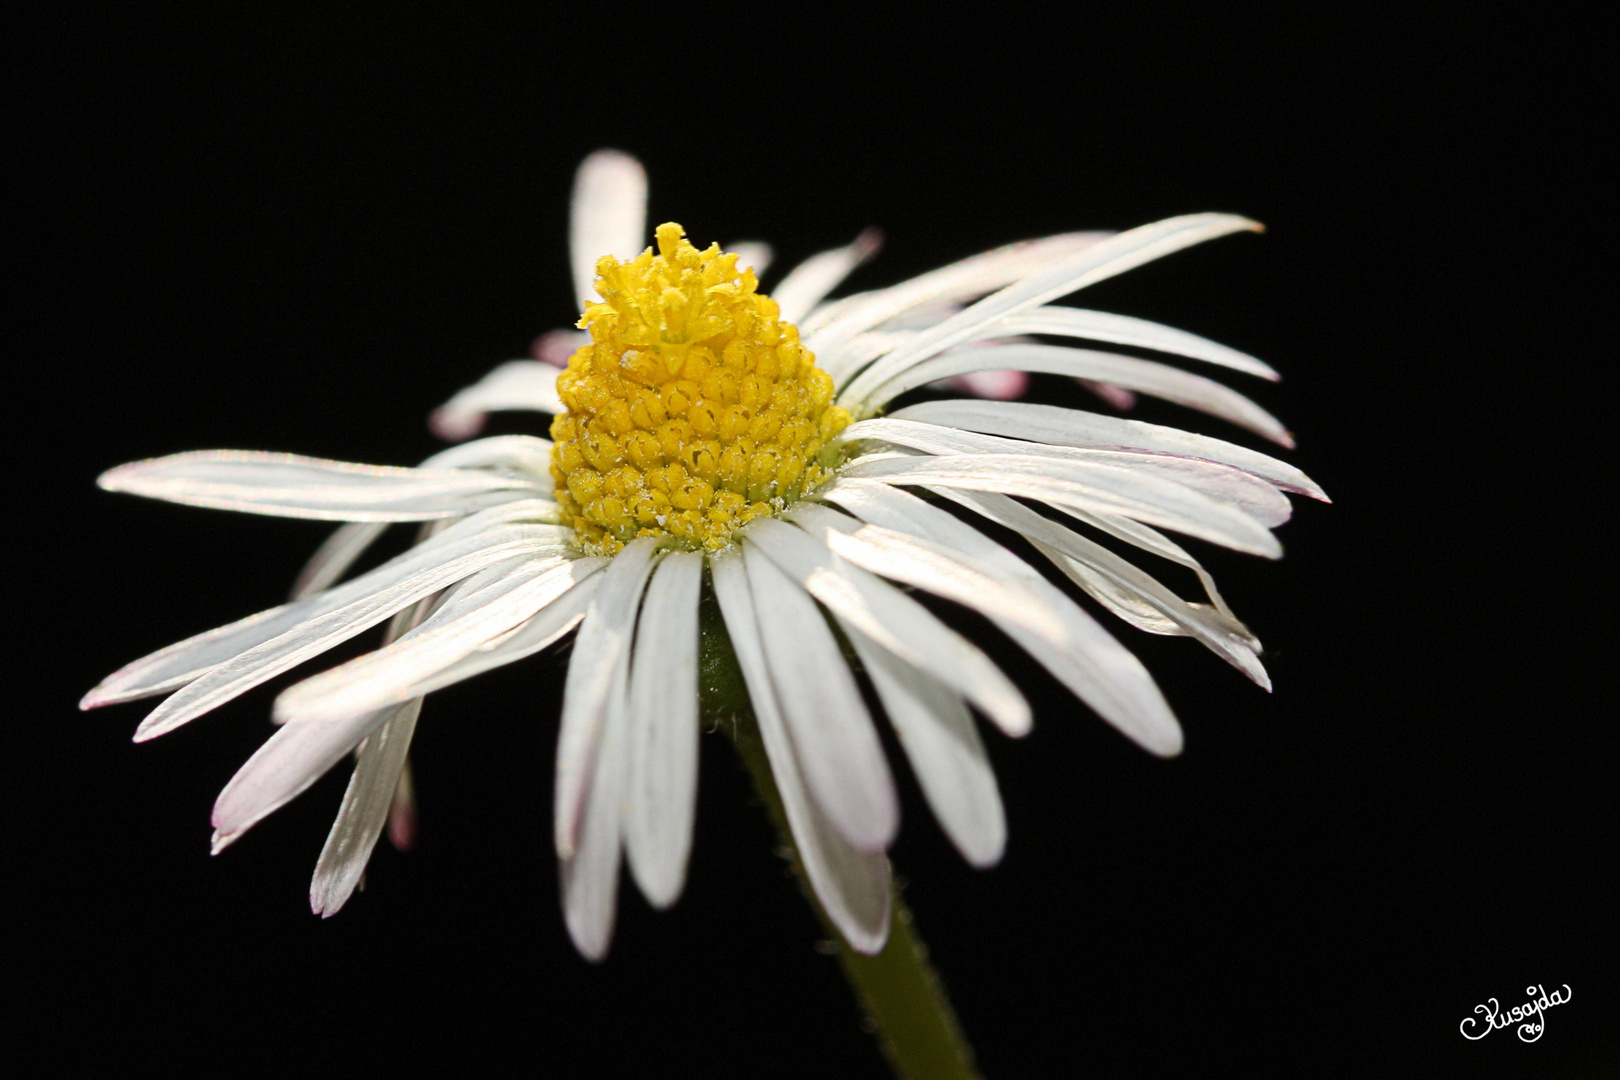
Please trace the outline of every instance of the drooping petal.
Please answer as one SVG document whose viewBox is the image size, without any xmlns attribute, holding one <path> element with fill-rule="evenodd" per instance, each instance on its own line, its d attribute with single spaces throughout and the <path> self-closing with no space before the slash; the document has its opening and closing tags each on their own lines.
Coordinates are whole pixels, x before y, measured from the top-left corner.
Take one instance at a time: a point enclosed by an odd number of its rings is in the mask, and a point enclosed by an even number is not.
<svg viewBox="0 0 1620 1080">
<path fill-rule="evenodd" d="M 764 656 L 807 787 L 823 813 L 848 842 L 862 851 L 877 852 L 887 848 L 898 827 L 898 804 L 892 780 L 877 733 L 853 677 L 818 607 L 803 588 L 784 575 L 766 555 L 745 542 L 742 546 Z"/>
<path fill-rule="evenodd" d="M 789 271 L 769 294 L 780 306 L 780 317 L 785 321 L 796 323 L 846 278 L 853 270 L 871 257 L 881 245 L 881 235 L 876 229 L 868 229 L 860 234 L 851 244 L 819 253 L 808 258 Z"/>
<path fill-rule="evenodd" d="M 421 676 L 405 691 L 414 695 L 423 695 L 470 678 L 489 670 L 516 662 L 541 651 L 563 638 L 582 621 L 602 578 L 601 572 L 610 560 L 604 558 L 575 559 L 571 565 L 577 579 L 573 588 L 516 629 L 440 671 Z"/>
<path fill-rule="evenodd" d="M 1164 426 L 1056 406 L 1018 402 L 993 402 L 951 399 L 915 403 L 888 414 L 888 419 L 908 419 L 1038 442 L 1081 447 L 1137 449 L 1220 462 L 1256 475 L 1280 488 L 1326 502 L 1328 497 L 1308 476 L 1290 464 L 1233 443 Z"/>
<path fill-rule="evenodd" d="M 215 803 L 212 821 L 216 833 L 212 851 L 217 854 L 255 824 L 307 788 L 375 730 L 406 708 L 419 708 L 420 699 L 409 702 L 376 712 L 360 714 L 334 721 L 280 728 L 241 768 L 223 790 Z"/>
<path fill-rule="evenodd" d="M 1004 454 L 961 454 L 948 457 L 877 455 L 856 459 L 841 469 L 840 477 L 874 479 L 893 485 L 941 486 L 1014 495 L 1046 502 L 1124 516 L 1181 532 L 1233 549 L 1272 558 L 1281 557 L 1281 546 L 1265 525 L 1238 507 L 1218 501 L 1192 488 L 1128 466 L 1045 457 Z"/>
<path fill-rule="evenodd" d="M 449 526 L 442 532 L 363 575 L 327 591 L 243 619 L 174 644 L 131 663 L 106 678 L 80 701 L 80 708 L 87 709 L 158 694 L 188 683 L 220 664 L 317 617 L 393 585 L 449 557 L 446 553 L 471 537 L 551 516 L 556 505 L 544 500 L 521 500 L 475 514 Z M 559 538 L 563 535 L 560 527 L 552 526 Z"/>
<path fill-rule="evenodd" d="M 625 846 L 631 870 L 644 895 L 656 909 L 671 906 L 682 891 L 691 843 L 698 774 L 698 606 L 702 581 L 703 555 L 681 551 L 664 556 L 653 576 L 643 602 L 634 645 L 627 724 L 630 766 L 625 801 Z"/>
<path fill-rule="evenodd" d="M 393 643 L 291 686 L 277 698 L 274 713 L 279 722 L 315 722 L 379 708 L 415 695 L 414 686 L 449 667 L 525 621 L 572 589 L 580 580 L 580 571 L 568 557 L 556 554 L 527 559 L 514 566 L 500 568 L 500 576 L 487 587 L 477 590 L 465 604 L 446 603 L 431 619 Z"/>
<path fill-rule="evenodd" d="M 487 413 L 498 411 L 536 411 L 554 414 L 564 412 L 564 407 L 557 393 L 556 384 L 559 368 L 537 360 L 517 359 L 500 364 L 476 383 L 462 389 L 430 415 L 429 426 L 436 435 L 448 441 L 458 441 L 469 438 L 482 430 Z"/>
<path fill-rule="evenodd" d="M 362 747 L 336 819 L 320 855 L 309 889 L 312 911 L 326 919 L 339 912 L 358 885 L 385 823 L 390 822 L 398 789 L 408 783 L 407 755 L 423 699 L 415 698 L 403 706 L 369 736 Z"/>
<path fill-rule="evenodd" d="M 1180 484 L 1225 504 L 1230 504 L 1270 529 L 1285 523 L 1291 517 L 1291 505 L 1276 487 L 1246 471 L 1203 459 L 1174 455 L 1112 449 L 1077 448 L 983 434 L 909 419 L 884 418 L 859 422 L 845 429 L 838 437 L 845 441 L 869 439 L 917 449 L 931 455 L 1000 454 L 1049 456 L 1068 461 L 1113 465 Z"/>
<path fill-rule="evenodd" d="M 570 211 L 570 263 L 573 273 L 578 310 L 599 299 L 594 287 L 596 261 L 608 254 L 622 261 L 635 257 L 647 242 L 646 209 L 648 183 L 645 169 L 634 157 L 617 150 L 601 150 L 589 155 L 579 167 L 575 180 Z"/>
<path fill-rule="evenodd" d="M 877 646 L 852 626 L 847 633 L 866 670 L 907 755 L 919 783 L 940 825 L 970 864 L 984 869 L 1000 861 L 1006 841 L 1006 820 L 996 780 L 969 711 L 961 698 L 929 675 L 903 663 L 896 655 Z"/>
<path fill-rule="evenodd" d="M 1041 305 L 1184 248 L 1239 231 L 1261 229 L 1254 221 L 1228 214 L 1194 214 L 1169 219 L 1123 232 L 1098 242 L 1059 263 L 1004 288 L 922 333 L 905 347 L 885 356 L 848 384 L 839 395 L 840 402 L 881 404 L 871 392 L 927 359 L 968 340 L 984 328 L 1017 313 Z M 999 364 L 995 367 L 1012 367 L 1018 365 Z"/>
<path fill-rule="evenodd" d="M 573 848 L 560 858 L 560 879 L 565 922 L 575 946 L 587 960 L 598 961 L 606 955 L 614 926 L 621 844 L 621 808 L 630 747 L 624 727 L 627 665 L 622 660 L 612 668 L 612 680 L 604 697 L 598 743 L 589 765 L 591 773 Z"/>
<path fill-rule="evenodd" d="M 611 560 L 590 603 L 569 662 L 558 741 L 554 798 L 554 837 L 558 855 L 567 861 L 575 854 L 604 727 L 613 693 L 623 692 L 638 609 L 659 542 L 652 538 L 641 538 L 631 542 Z M 611 843 L 617 859 L 617 830 Z"/>
<path fill-rule="evenodd" d="M 846 625 L 852 626 L 908 664 L 925 671 L 975 704 L 1010 735 L 1021 736 L 1030 729 L 1030 708 L 1013 683 L 976 646 L 944 624 L 915 600 L 873 575 L 834 556 L 824 543 L 807 533 L 771 518 L 749 524 L 745 536 Z M 830 510 L 812 505 L 805 512 Z"/>
<path fill-rule="evenodd" d="M 777 692 L 764 655 L 743 555 L 734 547 L 711 559 L 715 592 L 743 677 L 798 854 L 813 891 L 833 924 L 854 949 L 869 956 L 879 953 L 886 943 L 890 918 L 890 866 L 885 854 L 864 852 L 849 844 L 832 825 L 808 793 L 794 746 L 788 735 Z"/>
<path fill-rule="evenodd" d="M 1151 752 L 1167 757 L 1180 752 L 1183 733 L 1156 685 L 1140 662 L 1074 602 L 1009 550 L 948 513 L 896 488 L 841 479 L 821 493 L 870 524 L 849 534 L 835 516 L 829 519 L 826 539 L 833 550 L 868 570 L 957 601 L 987 616 L 1103 718 Z M 1022 605 L 1008 605 L 1022 594 Z"/>
<path fill-rule="evenodd" d="M 872 386 L 863 400 L 863 409 L 877 408 L 909 390 L 943 379 L 974 371 L 1010 369 L 1096 380 L 1156 397 L 1213 415 L 1287 447 L 1293 447 L 1293 438 L 1279 420 L 1247 397 L 1215 381 L 1161 363 L 1110 353 L 1043 344 L 1011 344 L 955 350 L 917 363 L 884 382 Z"/>
<path fill-rule="evenodd" d="M 174 693 L 145 718 L 137 729 L 136 741 L 144 741 L 165 734 L 290 668 L 377 624 L 403 608 L 505 558 L 553 547 L 558 543 L 548 532 L 537 536 L 518 526 L 504 531 L 473 536 L 442 551 L 441 561 L 380 590 L 306 621 L 221 664 Z"/>
<path fill-rule="evenodd" d="M 947 496 L 1026 537 L 1079 585 L 1122 616 L 1155 633 L 1182 633 L 1193 637 L 1269 691 L 1271 684 L 1248 639 L 1233 630 L 1231 622 L 1215 610 L 1195 608 L 1125 559 L 1005 496 L 950 492 Z M 1142 618 L 1145 614 L 1169 622 L 1168 629 Z"/>
<path fill-rule="evenodd" d="M 422 469 L 364 465 L 291 455 L 245 451 L 197 451 L 126 464 L 105 472 L 97 481 L 101 488 L 189 505 L 278 516 L 335 521 L 418 521 L 457 516 L 506 501 L 549 491 L 530 476 L 484 470 Z"/>
</svg>

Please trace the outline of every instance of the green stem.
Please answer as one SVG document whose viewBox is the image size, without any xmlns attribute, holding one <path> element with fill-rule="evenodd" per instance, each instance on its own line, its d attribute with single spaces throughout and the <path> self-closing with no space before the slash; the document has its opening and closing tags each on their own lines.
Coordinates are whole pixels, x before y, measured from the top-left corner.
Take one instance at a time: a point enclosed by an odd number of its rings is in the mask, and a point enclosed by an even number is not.
<svg viewBox="0 0 1620 1080">
<path fill-rule="evenodd" d="M 826 915 L 805 874 L 738 666 L 711 592 L 705 596 L 702 643 L 702 703 L 706 724 L 720 727 L 730 737 L 775 828 L 801 890 L 829 938 L 837 942 L 841 966 L 895 1074 L 903 1080 L 979 1080 L 971 1050 L 899 890 L 891 878 L 891 914 L 888 941 L 880 954 L 869 957 L 854 950 Z"/>
</svg>

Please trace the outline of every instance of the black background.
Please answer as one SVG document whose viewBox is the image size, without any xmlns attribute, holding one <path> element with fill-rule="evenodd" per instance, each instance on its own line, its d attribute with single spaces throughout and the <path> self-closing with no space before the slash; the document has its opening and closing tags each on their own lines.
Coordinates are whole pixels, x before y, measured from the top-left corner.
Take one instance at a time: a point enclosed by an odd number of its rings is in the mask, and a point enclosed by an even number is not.
<svg viewBox="0 0 1620 1080">
<path fill-rule="evenodd" d="M 179 1074 L 522 1072 L 562 1076 L 884 1076 L 884 1070 L 723 739 L 706 735 L 696 847 L 685 896 L 661 915 L 625 887 L 612 955 L 596 967 L 577 958 L 562 927 L 548 842 L 550 767 L 565 651 L 435 694 L 417 738 L 422 843 L 408 857 L 379 846 L 367 890 L 330 922 L 309 915 L 304 888 L 344 781 L 332 775 L 219 859 L 206 855 L 211 798 L 268 731 L 266 688 L 150 746 L 128 743 L 140 705 L 79 715 L 74 701 L 103 674 L 156 647 L 277 602 L 323 526 L 184 509 L 98 493 L 95 474 L 130 458 L 229 445 L 406 465 L 438 448 L 422 422 L 432 407 L 571 313 L 565 201 L 577 160 L 600 145 L 636 152 L 652 173 L 652 220 L 679 219 L 699 241 L 769 238 L 785 265 L 879 224 L 888 246 L 849 286 L 875 287 L 1011 239 L 1206 210 L 1241 210 L 1271 228 L 1187 252 L 1097 287 L 1075 303 L 1167 321 L 1265 357 L 1286 374 L 1279 386 L 1243 385 L 1300 433 L 1296 460 L 1336 501 L 1299 506 L 1280 564 L 1203 549 L 1231 601 L 1266 642 L 1277 692 L 1266 696 L 1191 642 L 1118 631 L 1154 671 L 1188 730 L 1182 758 L 1153 760 L 1094 719 L 1012 650 L 990 643 L 1037 704 L 1037 729 L 1021 743 L 987 735 L 1011 821 L 1007 857 L 993 872 L 967 869 L 939 833 L 908 776 L 896 866 L 989 1076 L 1611 1075 L 1620 1029 L 1613 780 L 1618 748 L 1606 673 L 1613 602 L 1599 518 L 1612 422 L 1597 380 L 1613 364 L 1612 269 L 1589 266 L 1613 201 L 1590 185 L 1613 140 L 1599 116 L 1595 31 L 1463 8 L 1370 17 L 1148 4 L 1057 20 L 1054 11 L 828 12 L 768 25 L 759 9 L 438 15 L 379 8 L 244 18 L 121 6 L 11 18 L 6 38 L 18 317 L 8 326 L 13 480 L 12 704 L 4 729 L 12 1035 L 4 1054 L 42 1072 L 160 1065 Z M 1516 1003 L 1529 983 L 1573 987 L 1540 1043 L 1462 1039 L 1457 1023 L 1489 996 Z M 1166 405 L 1140 415 L 1229 435 Z M 1076 389 L 1042 381 L 1041 397 L 1084 405 Z"/>
</svg>

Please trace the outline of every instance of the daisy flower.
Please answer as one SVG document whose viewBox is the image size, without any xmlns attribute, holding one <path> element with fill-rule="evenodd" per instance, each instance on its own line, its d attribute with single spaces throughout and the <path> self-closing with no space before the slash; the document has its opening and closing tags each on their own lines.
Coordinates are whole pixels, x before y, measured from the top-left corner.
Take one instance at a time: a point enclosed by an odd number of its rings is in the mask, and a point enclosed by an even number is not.
<svg viewBox="0 0 1620 1080">
<path fill-rule="evenodd" d="M 316 554 L 287 603 L 160 650 L 117 671 L 84 698 L 84 708 L 168 694 L 137 728 L 137 741 L 167 733 L 370 628 L 387 623 L 384 647 L 291 685 L 274 702 L 278 730 L 225 786 L 212 812 L 218 852 L 353 752 L 358 760 L 311 887 L 313 909 L 330 916 L 349 898 L 403 788 L 409 744 L 426 694 L 574 637 L 558 738 L 553 818 L 567 928 L 585 957 L 602 957 L 611 937 L 621 861 L 654 907 L 672 905 L 685 882 L 698 775 L 700 602 L 711 589 L 741 671 L 802 867 L 827 916 L 855 951 L 879 953 L 891 926 L 888 848 L 899 824 L 895 788 L 870 705 L 843 650 L 852 649 L 940 824 L 969 863 L 990 867 L 1003 853 L 1006 818 L 973 714 L 1014 738 L 1029 731 L 1032 713 L 1017 685 L 977 646 L 913 596 L 923 591 L 982 614 L 1104 720 L 1154 755 L 1177 754 L 1182 730 L 1149 673 L 1117 638 L 1048 576 L 1052 570 L 1135 630 L 1190 637 L 1266 688 L 1259 643 L 1227 606 L 1204 567 L 1167 531 L 1270 559 L 1281 555 L 1272 531 L 1290 517 L 1289 493 L 1325 498 L 1301 471 L 1257 449 L 1177 429 L 1046 404 L 924 396 L 890 411 L 897 398 L 948 379 L 995 371 L 1057 374 L 1177 403 L 1288 447 L 1286 428 L 1242 393 L 1175 365 L 1091 346 L 1122 345 L 1274 380 L 1263 362 L 1202 338 L 1139 319 L 1053 304 L 1084 287 L 1202 241 L 1260 227 L 1228 213 L 1181 216 L 1116 234 L 1070 233 L 992 250 L 891 287 L 827 299 L 876 245 L 872 235 L 799 264 L 767 295 L 758 288 L 768 249 L 696 248 L 672 222 L 646 243 L 645 176 L 633 158 L 605 151 L 586 160 L 577 179 L 570 237 L 582 333 L 547 335 L 539 359 L 509 362 L 453 398 L 433 418 L 439 433 L 465 438 L 495 409 L 550 412 L 550 439 L 517 434 L 464 442 L 408 469 L 239 450 L 187 453 L 120 466 L 100 477 L 101 487 L 196 506 L 344 523 Z M 419 523 L 418 541 L 403 554 L 350 578 L 354 563 L 391 523 Z M 1207 595 L 1185 600 L 1121 552 L 1189 568 Z M 979 528 L 987 522 L 1022 537 L 1048 574 Z"/>
</svg>

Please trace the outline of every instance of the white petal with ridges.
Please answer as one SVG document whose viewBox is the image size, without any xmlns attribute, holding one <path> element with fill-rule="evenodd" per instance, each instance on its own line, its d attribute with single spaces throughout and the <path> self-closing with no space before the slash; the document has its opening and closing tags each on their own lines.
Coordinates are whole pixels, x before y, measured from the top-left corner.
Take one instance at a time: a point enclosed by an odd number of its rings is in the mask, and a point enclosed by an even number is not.
<svg viewBox="0 0 1620 1080">
<path fill-rule="evenodd" d="M 1094 380 L 1156 397 L 1212 415 L 1290 448 L 1293 438 L 1279 420 L 1249 398 L 1213 380 L 1162 363 L 1098 351 L 1043 344 L 1008 344 L 955 350 L 918 363 L 873 388 L 855 406 L 867 413 L 908 391 L 936 381 L 976 371 L 1009 369 Z"/>
<path fill-rule="evenodd" d="M 591 777 L 576 834 L 577 842 L 560 861 L 560 881 L 565 922 L 575 946 L 587 960 L 598 961 L 606 955 L 614 925 L 620 857 L 621 808 L 629 748 L 624 726 L 626 686 L 624 678 L 626 666 L 622 661 L 613 667 L 613 680 L 605 697 L 596 751 L 590 765 Z"/>
<path fill-rule="evenodd" d="M 963 454 L 946 457 L 874 455 L 854 460 L 840 470 L 840 478 L 880 480 L 891 485 L 940 486 L 1013 495 L 1058 505 L 1073 505 L 1082 509 L 1116 514 L 1198 537 L 1209 542 L 1270 558 L 1281 557 L 1281 546 L 1265 525 L 1240 509 L 1178 483 L 1120 465 L 1037 456 L 1002 454 Z"/>
<path fill-rule="evenodd" d="M 1276 487 L 1248 472 L 1208 460 L 1130 450 L 1078 448 L 983 434 L 909 419 L 887 418 L 857 422 L 838 434 L 842 441 L 873 440 L 917 449 L 931 455 L 1000 454 L 1049 456 L 1068 461 L 1115 466 L 1191 488 L 1217 501 L 1231 505 L 1270 529 L 1285 523 L 1291 517 L 1291 505 Z"/>
<path fill-rule="evenodd" d="M 569 662 L 558 741 L 554 795 L 554 837 L 558 855 L 567 860 L 574 855 L 612 693 L 621 693 L 628 668 L 638 609 L 659 543 L 651 537 L 633 540 L 611 560 L 589 605 Z M 613 844 L 617 852 L 617 832 Z"/>
<path fill-rule="evenodd" d="M 1099 232 L 1076 232 L 1010 244 L 950 264 L 889 287 L 850 297 L 824 307 L 800 325 L 807 346 L 818 355 L 824 368 L 840 382 L 855 370 L 844 363 L 843 346 L 860 333 L 890 324 L 919 309 L 975 299 L 1051 267 L 1098 243 L 1112 234 Z"/>
<path fill-rule="evenodd" d="M 362 879 L 372 851 L 390 814 L 406 768 L 409 747 L 421 706 L 420 697 L 393 711 L 393 716 L 370 735 L 362 747 L 336 819 L 320 854 L 310 887 L 311 910 L 324 918 L 334 915 L 345 904 Z"/>
<path fill-rule="evenodd" d="M 472 604 L 447 605 L 421 626 L 388 645 L 289 687 L 276 700 L 274 714 L 278 722 L 315 722 L 379 708 L 416 695 L 414 687 L 522 623 L 569 591 L 579 580 L 571 559 L 553 554 L 503 569 L 501 578 L 472 594 Z"/>
<path fill-rule="evenodd" d="M 663 556 L 647 589 L 637 627 L 626 720 L 629 743 L 629 774 L 625 800 L 624 838 L 631 871 L 645 896 L 655 908 L 667 908 L 677 899 L 683 886 L 691 844 L 698 774 L 698 655 L 699 633 L 698 612 L 704 556 L 691 552 L 676 552 Z"/>
<path fill-rule="evenodd" d="M 915 403 L 890 413 L 888 419 L 907 419 L 1033 441 L 1080 447 L 1136 449 L 1219 462 L 1254 474 L 1282 489 L 1328 502 L 1323 490 L 1293 465 L 1236 444 L 1164 426 L 1055 406 L 1018 402 L 1003 402 L 950 399 Z"/>
<path fill-rule="evenodd" d="M 408 703 L 385 710 L 357 715 L 330 722 L 281 728 L 261 746 L 225 787 L 214 805 L 212 822 L 215 830 L 213 850 L 217 854 L 260 820 L 306 789 L 401 708 L 409 707 Z"/>
<path fill-rule="evenodd" d="M 1239 231 L 1261 229 L 1257 223 L 1230 214 L 1197 214 L 1168 219 L 1120 233 L 1093 244 L 1067 259 L 1000 290 L 920 334 L 910 344 L 882 358 L 844 387 L 838 398 L 861 406 L 882 404 L 873 391 L 930 357 L 967 341 L 983 329 L 1019 312 L 1041 305 L 1184 248 Z"/>
<path fill-rule="evenodd" d="M 441 561 L 386 588 L 300 624 L 214 668 L 169 697 L 142 721 L 137 730 L 136 741 L 144 741 L 165 734 L 302 662 L 379 623 L 410 604 L 443 589 L 493 563 L 525 552 L 537 552 L 557 543 L 552 537 L 526 535 L 523 526 L 467 539 L 458 547 L 447 548 Z"/>
<path fill-rule="evenodd" d="M 196 451 L 131 463 L 110 470 L 97 479 L 103 489 L 196 506 L 295 518 L 343 521 L 419 521 L 461 515 L 502 502 L 550 491 L 530 476 L 484 470 L 420 469 L 365 465 L 292 455 L 246 451 Z"/>
<path fill-rule="evenodd" d="M 1158 633 L 1184 633 L 1201 642 L 1265 689 L 1270 689 L 1270 681 L 1248 640 L 1233 631 L 1229 621 L 1215 610 L 1194 608 L 1152 577 L 1114 553 L 1006 497 L 973 493 L 951 493 L 960 503 L 1026 537 L 1067 574 L 1072 568 L 1066 560 L 1073 560 L 1102 579 L 1098 581 L 1085 574 L 1069 576 L 1099 599 L 1130 620 L 1155 614 L 1172 625 L 1158 628 L 1144 617 L 1142 628 Z"/>
<path fill-rule="evenodd" d="M 529 521 L 556 505 L 542 500 L 520 500 L 470 516 L 449 526 L 444 531 L 369 572 L 339 586 L 292 603 L 264 611 L 166 647 L 129 664 L 106 678 L 80 701 L 80 708 L 87 709 L 162 693 L 196 679 L 218 665 L 297 626 L 358 599 L 380 591 L 449 557 L 446 552 L 473 536 Z"/>
<path fill-rule="evenodd" d="M 970 525 L 908 493 L 881 485 L 840 480 L 821 494 L 870 524 L 852 533 L 826 536 L 831 548 L 867 569 L 952 599 L 986 615 L 1102 717 L 1149 751 L 1166 757 L 1180 752 L 1183 742 L 1180 727 L 1147 670 L 1099 624 L 1024 561 Z M 1008 613 L 1003 600 L 1021 589 L 1026 592 L 1025 611 Z M 985 578 L 997 582 L 994 593 L 981 587 Z M 1062 627 L 1058 634 L 1045 630 L 1049 620 Z"/>
<path fill-rule="evenodd" d="M 1006 820 L 995 777 L 969 711 L 958 696 L 926 674 L 908 666 L 851 627 L 848 634 L 896 732 L 919 783 L 939 823 L 969 864 L 987 869 L 1000 860 L 1006 841 Z"/>
<path fill-rule="evenodd" d="M 979 331 L 985 337 L 1000 337 L 1027 334 L 1072 337 L 1148 349 L 1199 360 L 1275 381 L 1281 377 L 1273 368 L 1256 358 L 1196 335 L 1156 323 L 1117 314 L 1059 306 L 1041 306 L 1021 312 Z"/>
<path fill-rule="evenodd" d="M 856 951 L 873 956 L 882 950 L 888 936 L 891 891 L 889 862 L 884 854 L 863 852 L 846 842 L 809 796 L 793 744 L 787 733 L 776 688 L 766 662 L 743 555 L 735 546 L 711 559 L 714 589 L 743 677 L 798 854 L 812 889 L 832 923 Z"/>
<path fill-rule="evenodd" d="M 764 655 L 808 790 L 830 822 L 849 843 L 865 852 L 885 850 L 898 828 L 898 806 L 892 780 L 877 733 L 852 674 L 819 608 L 803 588 L 785 575 L 763 552 L 746 543 L 742 545 Z"/>
<path fill-rule="evenodd" d="M 809 533 L 770 518 L 751 523 L 745 532 L 749 542 L 758 545 L 778 566 L 846 624 L 860 628 L 866 636 L 912 666 L 928 672 L 979 707 L 1007 733 L 1018 737 L 1028 732 L 1032 720 L 1029 707 L 1013 683 L 977 647 L 944 624 L 918 602 L 868 572 L 837 558 L 816 536 L 815 513 L 830 514 L 834 511 L 816 504 L 805 504 L 793 513 L 804 516 Z"/>
</svg>

